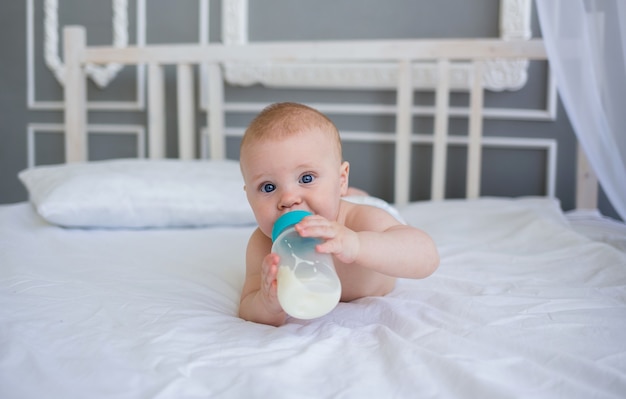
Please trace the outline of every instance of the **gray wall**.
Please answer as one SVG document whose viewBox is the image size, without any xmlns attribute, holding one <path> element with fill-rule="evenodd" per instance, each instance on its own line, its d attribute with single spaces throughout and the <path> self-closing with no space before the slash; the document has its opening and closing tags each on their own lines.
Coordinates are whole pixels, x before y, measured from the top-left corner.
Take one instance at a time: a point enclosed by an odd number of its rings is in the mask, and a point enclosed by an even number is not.
<svg viewBox="0 0 626 399">
<path fill-rule="evenodd" d="M 498 37 L 499 0 L 442 0 L 436 1 L 394 0 L 385 2 L 356 0 L 250 0 L 249 40 L 347 39 L 441 37 Z M 26 93 L 26 0 L 7 0 L 0 2 L 0 55 L 0 204 L 26 200 L 27 194 L 15 176 L 26 167 L 26 128 L 28 123 L 62 123 L 62 112 L 28 109 Z M 482 195 L 544 195 L 542 174 L 546 162 L 545 155 L 539 151 L 485 150 Z M 573 208 L 575 189 L 575 136 L 559 101 L 557 121 L 544 122 L 485 120 L 485 135 L 551 138 L 558 139 L 557 194 L 565 210 Z M 192 42 L 198 39 L 197 1 L 147 0 L 148 43 L 169 42 Z M 344 157 L 352 163 L 351 183 L 385 199 L 392 197 L 393 150 L 391 146 L 346 143 Z M 88 42 L 92 44 L 111 43 L 111 2 L 99 0 L 59 0 L 59 25 L 78 24 L 88 25 Z M 228 87 L 226 94 L 228 100 L 244 100 L 252 98 L 261 101 L 292 100 L 298 101 L 349 100 L 395 102 L 394 94 L 389 92 L 356 92 L 339 94 L 309 90 L 296 93 L 276 89 Z M 486 105 L 536 108 L 545 107 L 546 67 L 540 63 L 532 63 L 529 81 L 521 92 L 486 93 Z M 61 88 L 43 62 L 42 36 L 43 0 L 34 0 L 35 9 L 36 99 L 61 100 Z M 90 159 L 133 156 L 135 142 L 131 137 L 91 135 L 90 140 Z M 414 150 L 415 183 L 411 195 L 413 201 L 428 197 L 430 149 L 417 146 Z M 90 86 L 90 99 L 134 98 L 135 74 L 126 68 L 104 93 Z M 39 134 L 37 138 L 37 164 L 63 162 L 63 143 L 60 135 Z M 330 115 L 341 129 L 373 129 L 392 132 L 394 128 L 391 118 L 352 118 L 345 116 Z M 115 117 L 92 111 L 89 120 L 94 123 L 145 123 L 145 112 L 127 112 Z M 459 148 L 450 148 L 449 176 L 464 176 L 465 152 Z M 220 1 L 211 0 L 211 41 L 220 40 Z M 462 178 L 450 177 L 447 188 L 448 197 L 463 196 Z M 130 43 L 135 43 L 135 0 L 129 0 Z M 253 115 L 228 115 L 228 123 L 244 127 Z M 466 120 L 451 119 L 451 132 L 461 134 L 466 128 Z M 616 217 L 615 212 L 601 192 L 600 207 L 604 214 Z M 417 130 L 428 130 L 432 125 L 430 118 L 416 118 L 414 125 Z M 229 157 L 237 157 L 238 139 L 229 139 Z M 173 133 L 168 139 L 168 155 L 176 156 L 176 142 Z M 533 9 L 533 37 L 541 36 L 536 16 Z M 460 105 L 466 103 L 467 96 L 457 95 L 452 100 Z M 433 99 L 430 95 L 416 96 L 416 101 L 427 103 Z M 176 120 L 172 117 L 168 119 L 172 131 Z M 175 90 L 170 83 L 167 90 Z"/>
</svg>

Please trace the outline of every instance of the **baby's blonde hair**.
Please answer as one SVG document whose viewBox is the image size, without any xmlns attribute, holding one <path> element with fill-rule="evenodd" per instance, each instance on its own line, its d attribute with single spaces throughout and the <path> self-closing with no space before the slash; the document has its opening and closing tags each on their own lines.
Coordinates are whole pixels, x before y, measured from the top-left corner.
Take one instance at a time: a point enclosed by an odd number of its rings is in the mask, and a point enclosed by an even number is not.
<svg viewBox="0 0 626 399">
<path fill-rule="evenodd" d="M 341 162 L 342 158 L 342 147 L 339 133 L 337 128 L 333 122 L 324 114 L 313 108 L 299 103 L 285 102 L 271 104 L 264 109 L 252 120 L 245 132 L 240 147 L 240 151 L 250 144 L 256 141 L 268 139 L 278 139 L 306 131 L 316 129 L 327 134 L 335 142 L 337 154 Z"/>
</svg>

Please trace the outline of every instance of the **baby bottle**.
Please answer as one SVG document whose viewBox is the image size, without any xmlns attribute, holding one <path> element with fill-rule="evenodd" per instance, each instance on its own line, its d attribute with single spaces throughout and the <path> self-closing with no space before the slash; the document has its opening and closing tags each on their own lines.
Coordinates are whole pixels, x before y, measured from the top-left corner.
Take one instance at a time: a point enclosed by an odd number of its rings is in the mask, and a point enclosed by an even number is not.
<svg viewBox="0 0 626 399">
<path fill-rule="evenodd" d="M 272 252 L 278 254 L 280 258 L 277 276 L 277 291 L 279 303 L 288 315 L 300 319 L 311 319 L 323 316 L 332 310 L 339 301 L 341 293 L 341 285 L 335 269 L 331 255 L 317 252 L 314 247 L 322 241 L 318 238 L 301 237 L 294 228 L 295 224 L 312 213 L 306 211 L 296 210 L 287 213 L 278 218 L 273 227 L 272 236 L 273 243 Z"/>
</svg>

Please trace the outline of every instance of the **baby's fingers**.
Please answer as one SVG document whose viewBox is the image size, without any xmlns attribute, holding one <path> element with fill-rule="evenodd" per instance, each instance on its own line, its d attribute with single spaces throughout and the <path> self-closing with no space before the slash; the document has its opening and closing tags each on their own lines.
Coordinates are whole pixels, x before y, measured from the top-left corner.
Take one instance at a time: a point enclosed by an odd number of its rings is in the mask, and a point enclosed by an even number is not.
<svg viewBox="0 0 626 399">
<path fill-rule="evenodd" d="M 267 311 L 271 313 L 277 313 L 282 312 L 282 308 L 278 301 L 277 290 L 277 280 L 276 280 L 279 258 L 279 256 L 273 253 L 270 253 L 264 258 L 262 266 L 261 286 L 260 291 L 262 300 Z"/>
<path fill-rule="evenodd" d="M 347 229 L 341 233 L 337 235 L 337 237 L 328 240 L 316 246 L 316 250 L 321 253 L 327 253 L 335 255 L 340 260 L 345 263 L 350 263 L 354 262 L 358 255 L 360 249 L 360 245 L 358 237 L 356 233 Z"/>
<path fill-rule="evenodd" d="M 269 253 L 264 259 L 262 267 L 262 283 L 263 291 L 270 296 L 276 296 L 276 280 L 279 258 L 279 256 L 273 253 Z"/>
<path fill-rule="evenodd" d="M 335 254 L 341 251 L 342 247 L 341 243 L 337 240 L 327 240 L 320 244 L 316 245 L 316 251 L 322 253 Z"/>
<path fill-rule="evenodd" d="M 335 224 L 320 216 L 310 216 L 305 218 L 295 226 L 297 232 L 303 237 L 314 237 L 326 239 L 333 239 L 337 234 L 337 228 Z"/>
</svg>

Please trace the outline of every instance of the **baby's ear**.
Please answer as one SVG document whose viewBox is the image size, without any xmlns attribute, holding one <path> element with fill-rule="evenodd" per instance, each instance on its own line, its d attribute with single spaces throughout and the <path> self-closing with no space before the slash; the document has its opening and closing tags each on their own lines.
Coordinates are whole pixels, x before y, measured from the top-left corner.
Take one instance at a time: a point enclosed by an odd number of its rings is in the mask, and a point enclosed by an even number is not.
<svg viewBox="0 0 626 399">
<path fill-rule="evenodd" d="M 345 196 L 347 192 L 349 185 L 349 162 L 345 161 L 341 163 L 340 170 L 340 188 L 341 196 Z"/>
</svg>

